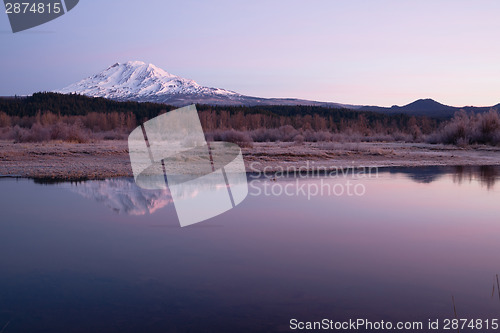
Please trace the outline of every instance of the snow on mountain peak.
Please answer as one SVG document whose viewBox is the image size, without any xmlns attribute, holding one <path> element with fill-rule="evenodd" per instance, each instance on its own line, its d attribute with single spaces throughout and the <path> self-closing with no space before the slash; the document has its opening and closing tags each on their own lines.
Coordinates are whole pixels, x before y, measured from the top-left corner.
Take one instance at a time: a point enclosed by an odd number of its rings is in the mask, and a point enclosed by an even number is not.
<svg viewBox="0 0 500 333">
<path fill-rule="evenodd" d="M 82 80 L 58 91 L 61 93 L 76 93 L 96 97 L 102 97 L 120 100 L 137 100 L 152 99 L 168 95 L 199 95 L 219 97 L 226 96 L 240 96 L 237 93 L 222 89 L 205 87 L 198 84 L 194 80 L 187 79 L 171 74 L 152 64 L 148 64 L 141 61 L 129 61 L 125 63 L 116 63 L 99 73 Z"/>
</svg>

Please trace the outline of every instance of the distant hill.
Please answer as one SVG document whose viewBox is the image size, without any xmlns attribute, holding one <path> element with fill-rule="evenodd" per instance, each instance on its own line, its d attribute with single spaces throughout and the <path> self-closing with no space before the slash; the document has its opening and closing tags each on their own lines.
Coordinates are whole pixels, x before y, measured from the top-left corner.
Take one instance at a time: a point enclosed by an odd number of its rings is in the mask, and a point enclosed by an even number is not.
<svg viewBox="0 0 500 333">
<path fill-rule="evenodd" d="M 364 106 L 357 109 L 357 110 L 377 112 L 387 114 L 398 114 L 400 113 L 408 115 L 421 116 L 425 116 L 433 118 L 451 118 L 458 110 L 464 110 L 467 112 L 481 113 L 486 112 L 493 108 L 500 109 L 500 104 L 490 107 L 476 107 L 472 106 L 460 107 L 454 107 L 442 104 L 432 99 L 420 99 L 409 104 L 402 106 L 393 106 L 389 108 L 385 107 L 371 106 Z"/>
</svg>

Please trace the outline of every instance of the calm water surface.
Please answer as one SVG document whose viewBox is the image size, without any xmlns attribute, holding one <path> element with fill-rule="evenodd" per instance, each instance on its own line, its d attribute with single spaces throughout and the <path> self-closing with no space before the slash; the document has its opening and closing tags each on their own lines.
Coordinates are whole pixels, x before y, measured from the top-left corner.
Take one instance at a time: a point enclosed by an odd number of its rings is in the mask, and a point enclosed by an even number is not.
<svg viewBox="0 0 500 333">
<path fill-rule="evenodd" d="M 289 331 L 289 319 L 312 321 L 326 318 L 337 320 L 364 318 L 375 321 L 424 321 L 440 318 L 454 318 L 452 295 L 458 316 L 464 318 L 499 318 L 500 304 L 495 275 L 500 273 L 500 200 L 499 169 L 491 167 L 475 168 L 421 168 L 380 170 L 377 177 L 368 178 L 315 176 L 311 177 L 293 176 L 273 180 L 249 177 L 251 184 L 250 194 L 242 204 L 223 215 L 187 228 L 180 228 L 175 211 L 167 192 L 139 190 L 130 179 L 54 184 L 40 184 L 30 180 L 0 179 L 0 331 L 5 324 L 4 332 L 261 332 Z M 265 195 L 264 190 L 289 184 L 289 192 L 303 184 L 321 184 L 330 185 L 351 183 L 364 185 L 365 193 L 361 196 L 326 194 L 308 197 L 300 194 Z"/>
</svg>

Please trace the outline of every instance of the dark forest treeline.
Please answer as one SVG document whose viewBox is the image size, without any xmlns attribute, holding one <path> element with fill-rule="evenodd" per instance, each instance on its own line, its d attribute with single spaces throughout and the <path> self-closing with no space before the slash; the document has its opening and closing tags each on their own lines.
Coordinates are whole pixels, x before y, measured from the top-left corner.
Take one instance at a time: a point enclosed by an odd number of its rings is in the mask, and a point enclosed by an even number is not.
<svg viewBox="0 0 500 333">
<path fill-rule="evenodd" d="M 74 94 L 67 95 L 47 92 L 35 93 L 32 96 L 24 97 L 0 98 L 0 112 L 3 112 L 10 116 L 25 117 L 32 117 L 39 113 L 50 112 L 62 116 L 84 116 L 92 112 L 101 113 L 111 113 L 113 112 L 122 113 L 132 112 L 138 120 L 146 119 L 150 119 L 162 112 L 170 111 L 176 107 L 167 105 L 151 103 L 125 102 L 119 102 L 103 98 L 95 98 Z"/>
<path fill-rule="evenodd" d="M 313 106 L 269 106 L 247 107 L 229 107 L 197 105 L 203 127 L 209 130 L 221 129 L 252 130 L 260 128 L 276 128 L 287 125 L 299 129 L 319 131 L 326 130 L 334 132 L 342 132 L 349 129 L 368 134 L 373 131 L 378 133 L 411 132 L 417 127 L 424 133 L 430 133 L 437 128 L 440 120 L 423 117 L 414 117 L 402 114 L 392 115 L 385 115 L 372 112 L 363 112 L 346 109 L 329 108 Z"/>
<path fill-rule="evenodd" d="M 242 143 L 266 141 L 398 141 L 445 143 L 464 145 L 478 143 L 500 145 L 500 117 L 496 110 L 481 114 L 468 114 L 462 111 L 456 114 L 453 119 L 446 121 L 423 116 L 417 117 L 403 114 L 389 115 L 372 112 L 313 106 L 219 106 L 197 105 L 200 120 L 208 139 L 223 140 Z M 59 140 L 81 142 L 104 139 L 126 139 L 129 133 L 138 125 L 161 114 L 178 107 L 153 103 L 121 102 L 100 98 L 93 98 L 75 94 L 67 95 L 52 93 L 36 93 L 28 97 L 0 98 L 0 139 L 10 139 L 20 142 Z"/>
<path fill-rule="evenodd" d="M 219 106 L 197 105 L 202 125 L 207 132 L 226 130 L 251 131 L 262 129 L 277 129 L 285 126 L 292 127 L 296 130 L 335 133 L 352 132 L 362 135 L 405 133 L 415 135 L 432 133 L 438 126 L 439 120 L 423 117 L 412 117 L 404 114 L 388 115 L 371 112 L 363 112 L 345 109 L 310 106 L 260 106 L 256 107 L 234 106 Z M 130 131 L 138 124 L 177 107 L 153 103 L 119 102 L 101 98 L 94 98 L 78 95 L 67 95 L 52 93 L 36 93 L 28 97 L 0 99 L 0 127 L 18 126 L 22 128 L 31 128 L 34 124 L 51 125 L 60 122 L 71 124 L 81 122 L 83 127 L 93 132 L 114 131 Z"/>
</svg>

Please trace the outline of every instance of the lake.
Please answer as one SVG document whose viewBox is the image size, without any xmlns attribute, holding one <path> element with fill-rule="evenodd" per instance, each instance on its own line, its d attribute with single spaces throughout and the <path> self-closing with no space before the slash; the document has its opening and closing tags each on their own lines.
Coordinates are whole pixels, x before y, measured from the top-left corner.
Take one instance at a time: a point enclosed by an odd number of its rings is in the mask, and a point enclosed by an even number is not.
<svg viewBox="0 0 500 333">
<path fill-rule="evenodd" d="M 249 174 L 249 195 L 240 205 L 224 214 L 198 224 L 181 229 L 169 192 L 140 190 L 131 179 L 115 179 L 74 183 L 51 183 L 24 179 L 0 178 L 0 332 L 290 332 L 290 320 L 317 321 L 327 318 L 336 321 L 362 318 L 373 321 L 419 321 L 427 325 L 428 320 L 460 318 L 498 319 L 500 303 L 496 274 L 500 274 L 500 204 L 499 167 L 426 167 L 381 169 L 365 177 L 354 173 L 334 177 L 326 174 L 275 176 Z M 349 181 L 352 192 L 347 193 Z"/>
</svg>

